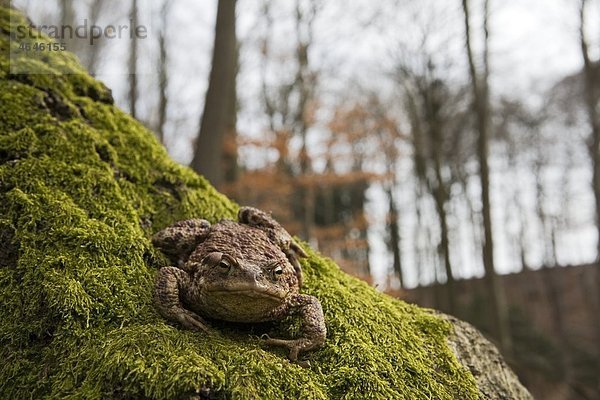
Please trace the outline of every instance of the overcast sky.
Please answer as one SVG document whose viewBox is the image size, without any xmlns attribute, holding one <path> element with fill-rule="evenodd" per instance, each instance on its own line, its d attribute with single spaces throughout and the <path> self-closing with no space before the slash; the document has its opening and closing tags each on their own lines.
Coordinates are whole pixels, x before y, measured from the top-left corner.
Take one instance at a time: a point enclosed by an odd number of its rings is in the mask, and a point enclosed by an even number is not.
<svg viewBox="0 0 600 400">
<path fill-rule="evenodd" d="M 538 95 L 549 85 L 564 75 L 575 72 L 582 64 L 577 39 L 577 0 L 491 0 L 491 58 L 493 91 L 497 94 L 518 94 L 526 98 Z M 375 5 L 371 0 L 347 0 L 343 1 L 327 1 L 316 24 L 316 42 L 311 53 L 311 62 L 337 78 L 338 83 L 347 80 L 375 79 L 374 74 L 385 73 L 386 61 L 397 42 L 411 37 L 414 10 L 428 7 L 443 18 L 445 13 L 452 14 L 448 23 L 456 26 L 455 33 L 460 34 L 463 25 L 459 14 L 460 0 L 382 0 Z M 173 0 L 169 37 L 171 64 L 176 71 L 171 76 L 171 91 L 184 109 L 178 110 L 178 132 L 168 147 L 175 159 L 185 164 L 192 158 L 189 141 L 196 135 L 209 73 L 216 5 L 216 0 Z M 127 50 L 124 45 L 112 47 L 104 59 L 98 77 L 111 87 L 119 104 L 126 108 L 125 66 Z M 262 4 L 261 0 L 238 0 L 238 33 L 243 45 L 254 46 L 257 12 Z M 239 89 L 246 108 L 252 110 L 252 102 L 258 82 L 257 66 L 248 51 L 242 47 L 242 75 L 243 87 Z M 21 7 L 29 6 L 29 13 L 34 21 L 44 21 L 55 8 L 51 1 L 15 0 L 14 4 Z M 600 39 L 600 13 L 597 1 L 592 1 L 595 8 L 591 10 L 588 25 L 589 36 L 594 40 L 596 53 Z M 280 11 L 276 17 L 283 20 L 294 2 L 273 2 Z M 127 20 L 126 12 L 112 13 L 104 17 L 104 23 Z M 143 73 L 157 73 L 152 62 L 140 64 Z M 152 0 L 139 0 L 146 11 L 160 3 Z M 460 42 L 456 40 L 455 59 L 464 61 Z M 283 47 L 286 43 L 286 31 L 283 27 L 278 33 Z M 241 122 L 250 125 L 254 122 L 241 115 Z M 156 50 L 154 44 L 145 49 L 150 55 Z M 143 22 L 152 27 L 156 25 L 155 20 Z M 385 13 L 377 13 L 382 5 Z M 471 2 L 474 9 L 478 0 Z"/>
</svg>

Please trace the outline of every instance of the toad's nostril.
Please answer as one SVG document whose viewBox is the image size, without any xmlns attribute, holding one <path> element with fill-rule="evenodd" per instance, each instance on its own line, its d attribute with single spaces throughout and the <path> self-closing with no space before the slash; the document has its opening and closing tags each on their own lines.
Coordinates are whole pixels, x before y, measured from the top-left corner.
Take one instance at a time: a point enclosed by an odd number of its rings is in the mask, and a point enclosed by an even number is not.
<svg viewBox="0 0 600 400">
<path fill-rule="evenodd" d="M 251 281 L 250 279 L 250 283 L 253 288 L 257 288 L 259 287 L 259 283 L 262 279 L 262 273 L 258 273 L 260 274 L 255 274 L 253 275 Z"/>
</svg>

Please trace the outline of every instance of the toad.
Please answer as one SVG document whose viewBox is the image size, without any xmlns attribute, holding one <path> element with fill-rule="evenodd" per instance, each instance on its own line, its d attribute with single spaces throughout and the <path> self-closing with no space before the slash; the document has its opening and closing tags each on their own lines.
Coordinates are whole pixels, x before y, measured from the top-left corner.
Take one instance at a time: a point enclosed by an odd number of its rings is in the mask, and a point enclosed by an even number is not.
<svg viewBox="0 0 600 400">
<path fill-rule="evenodd" d="M 267 213 L 251 207 L 242 207 L 238 214 L 238 222 L 224 220 L 212 225 L 207 220 L 195 219 L 180 221 L 158 232 L 152 239 L 153 244 L 167 256 L 173 265 L 159 269 L 154 292 L 154 302 L 159 312 L 167 319 L 178 323 L 185 328 L 210 334 L 214 331 L 204 318 L 244 323 L 253 323 L 280 320 L 288 316 L 296 316 L 302 319 L 299 337 L 294 339 L 265 338 L 266 344 L 288 348 L 290 360 L 306 367 L 307 362 L 298 360 L 299 354 L 319 347 L 325 342 L 326 330 L 322 308 L 318 298 L 299 293 L 303 278 L 299 258 L 306 257 L 306 253 L 292 238 L 286 230 Z"/>
</svg>

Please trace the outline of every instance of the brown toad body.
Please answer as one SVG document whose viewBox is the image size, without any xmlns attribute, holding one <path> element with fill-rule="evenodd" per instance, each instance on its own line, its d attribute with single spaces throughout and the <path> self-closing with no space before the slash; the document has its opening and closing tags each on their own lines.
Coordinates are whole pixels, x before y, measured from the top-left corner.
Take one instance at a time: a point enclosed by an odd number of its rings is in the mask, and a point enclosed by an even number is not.
<svg viewBox="0 0 600 400">
<path fill-rule="evenodd" d="M 207 318 L 246 323 L 274 321 L 293 315 L 302 318 L 300 337 L 296 339 L 266 339 L 267 344 L 288 347 L 290 360 L 298 362 L 298 354 L 321 346 L 325 340 L 326 330 L 322 308 L 317 298 L 299 293 L 302 282 L 302 273 L 298 258 L 307 256 L 290 236 L 270 215 L 251 207 L 243 207 L 238 214 L 238 222 L 224 220 L 211 226 L 207 221 L 199 219 L 181 221 L 158 232 L 153 238 L 153 244 L 169 257 L 174 266 L 160 268 L 157 278 L 154 295 L 154 300 L 158 310 L 166 318 L 179 323 L 186 328 L 211 333 L 212 329 L 203 318 Z"/>
</svg>

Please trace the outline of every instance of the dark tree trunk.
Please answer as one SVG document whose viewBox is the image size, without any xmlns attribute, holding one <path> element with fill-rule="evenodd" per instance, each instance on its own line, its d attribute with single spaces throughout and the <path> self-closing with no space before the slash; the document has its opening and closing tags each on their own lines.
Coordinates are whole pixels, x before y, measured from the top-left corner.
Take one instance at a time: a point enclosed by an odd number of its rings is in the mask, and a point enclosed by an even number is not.
<svg viewBox="0 0 600 400">
<path fill-rule="evenodd" d="M 224 178 L 224 182 L 229 183 L 235 182 L 238 178 L 239 174 L 238 161 L 237 136 L 237 111 L 238 107 L 236 85 L 236 79 L 239 66 L 239 47 L 237 41 L 234 52 L 234 71 L 232 75 L 232 81 L 229 87 L 229 93 L 227 97 L 227 107 L 224 142 L 223 158 Z"/>
<path fill-rule="evenodd" d="M 60 0 L 60 19 L 61 25 L 70 25 L 73 23 L 74 19 L 73 0 Z M 66 40 L 66 37 L 61 39 Z"/>
<path fill-rule="evenodd" d="M 314 77 L 310 70 L 308 55 L 312 40 L 312 26 L 315 16 L 315 3 L 311 3 L 312 9 L 306 14 L 302 9 L 300 1 L 296 1 L 296 35 L 297 39 L 296 56 L 297 68 L 294 85 L 298 90 L 298 105 L 294 116 L 293 129 L 295 135 L 300 137 L 302 144 L 300 152 L 300 176 L 307 178 L 313 175 L 312 162 L 308 151 L 307 136 L 309 127 L 307 114 L 309 103 L 312 99 L 315 85 Z M 300 191 L 302 210 L 302 237 L 308 241 L 314 240 L 315 202 L 315 182 L 305 178 L 305 184 Z"/>
<path fill-rule="evenodd" d="M 449 248 L 449 232 L 445 207 L 448 199 L 447 191 L 442 180 L 441 168 L 438 159 L 435 163 L 437 186 L 432 190 L 440 225 L 440 235 L 439 252 L 444 264 L 444 269 L 446 276 L 447 304 L 444 310 L 451 314 L 456 314 L 455 299 L 455 282 L 450 259 Z M 435 153 L 440 149 L 434 149 Z"/>
<path fill-rule="evenodd" d="M 547 215 L 544 205 L 544 197 L 545 199 L 544 187 L 542 179 L 544 159 L 543 161 L 543 155 L 540 154 L 534 164 L 534 173 L 536 180 L 535 184 L 536 204 L 536 211 L 541 227 L 541 239 L 544 247 L 543 260 L 543 267 L 550 267 L 556 265 L 557 261 L 556 256 L 555 246 L 551 216 Z"/>
<path fill-rule="evenodd" d="M 401 288 L 403 286 L 403 280 L 400 241 L 401 241 L 399 225 L 399 215 L 393 194 L 393 190 L 391 187 L 386 190 L 389 204 L 389 246 L 392 252 L 393 258 L 393 271 L 398 280 Z"/>
<path fill-rule="evenodd" d="M 129 65 L 129 102 L 130 114 L 133 118 L 137 118 L 136 107 L 137 99 L 138 95 L 137 90 L 137 57 L 138 43 L 136 35 L 132 35 L 130 44 Z M 131 29 L 133 29 L 137 24 L 138 7 L 137 0 L 132 0 L 130 12 Z"/>
<path fill-rule="evenodd" d="M 228 123 L 231 119 L 228 115 L 231 109 L 231 102 L 230 98 L 232 91 L 231 87 L 234 83 L 236 57 L 235 10 L 236 0 L 219 0 L 216 20 L 213 56 L 208 88 L 200 128 L 200 132 L 195 145 L 194 155 L 191 166 L 195 171 L 203 175 L 214 185 L 218 187 L 222 184 L 224 179 L 223 162 L 223 154 L 225 135 Z"/>
<path fill-rule="evenodd" d="M 487 27 L 488 9 L 488 1 L 484 2 L 484 72 L 480 75 L 476 70 L 471 42 L 469 9 L 468 0 L 462 0 L 465 28 L 466 49 L 472 86 L 474 109 L 476 117 L 478 136 L 477 149 L 480 167 L 480 178 L 484 235 L 483 248 L 483 261 L 485 272 L 485 276 L 492 305 L 493 329 L 499 340 L 501 349 L 508 356 L 512 351 L 512 347 L 507 302 L 502 284 L 496 273 L 494 263 L 494 253 L 491 214 L 489 168 L 488 164 L 489 128 L 489 100 L 488 77 L 489 73 L 488 58 L 488 31 Z"/>
<path fill-rule="evenodd" d="M 166 43 L 166 36 L 168 20 L 167 17 L 170 1 L 166 1 L 163 5 L 161 13 L 162 17 L 162 25 L 159 40 L 159 97 L 158 114 L 157 133 L 159 141 L 164 144 L 165 142 L 165 128 L 167 117 L 168 97 L 167 93 L 168 85 L 168 76 L 167 71 L 168 63 L 168 59 Z"/>
<path fill-rule="evenodd" d="M 87 47 L 89 52 L 86 57 L 85 64 L 86 68 L 91 75 L 95 75 L 100 54 L 104 41 L 103 43 L 102 39 L 91 46 Z M 97 23 L 102 13 L 103 7 L 106 3 L 102 0 L 94 0 L 90 6 L 90 23 L 93 24 Z"/>
<path fill-rule="evenodd" d="M 431 74 L 426 74 L 421 77 L 417 77 L 417 89 L 415 94 L 408 95 L 408 107 L 411 124 L 414 149 L 415 176 L 426 186 L 434 201 L 436 212 L 440 226 L 440 239 L 437 244 L 436 255 L 443 267 L 446 278 L 444 296 L 438 296 L 440 308 L 452 314 L 456 312 L 455 301 L 454 278 L 449 251 L 450 247 L 448 221 L 446 208 L 449 198 L 448 184 L 443 177 L 442 169 L 445 161 L 444 147 L 445 127 L 447 121 L 441 111 L 446 103 L 453 101 L 444 95 L 443 84 Z M 435 176 L 431 177 L 427 171 L 432 171 Z"/>
<path fill-rule="evenodd" d="M 455 285 L 453 272 L 450 259 L 449 232 L 446 206 L 449 199 L 449 191 L 442 173 L 444 145 L 444 140 L 443 129 L 444 122 L 441 117 L 440 112 L 444 99 L 440 98 L 438 93 L 436 81 L 432 81 L 427 86 L 424 92 L 424 96 L 426 107 L 426 115 L 429 122 L 427 131 L 430 141 L 431 150 L 430 157 L 432 159 L 435 179 L 429 183 L 430 189 L 433 196 L 440 225 L 440 239 L 438 250 L 442 260 L 446 277 L 446 290 L 447 300 L 445 309 L 449 314 L 456 314 L 455 299 Z"/>
<path fill-rule="evenodd" d="M 581 51 L 584 65 L 584 76 L 585 84 L 584 95 L 585 104 L 591 131 L 588 147 L 593 171 L 592 185 L 595 201 L 595 214 L 598 238 L 597 240 L 596 273 L 596 288 L 595 293 L 592 292 L 589 297 L 596 314 L 596 336 L 598 345 L 597 352 L 598 366 L 600 370 L 600 113 L 599 109 L 600 95 L 600 67 L 591 60 L 589 47 L 585 35 L 585 15 L 587 0 L 581 0 L 580 7 L 580 22 L 579 27 Z"/>
</svg>

